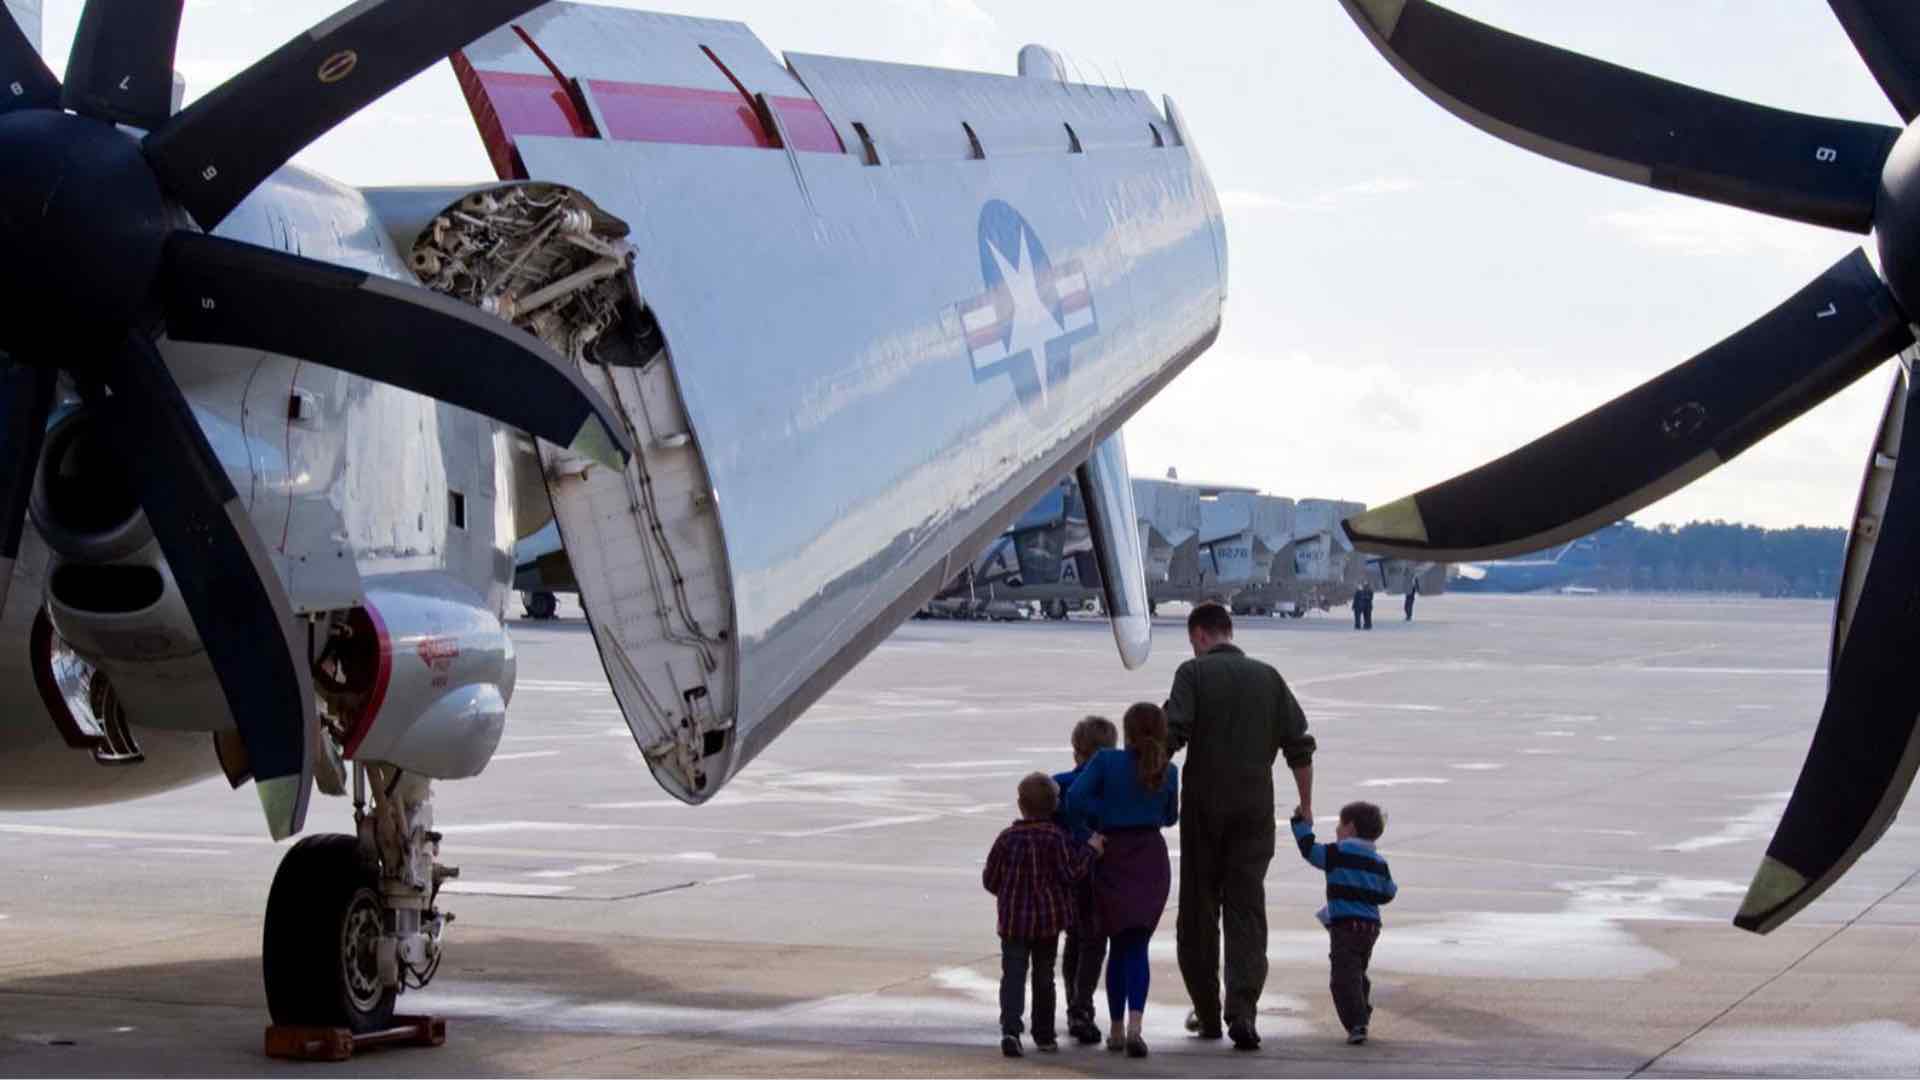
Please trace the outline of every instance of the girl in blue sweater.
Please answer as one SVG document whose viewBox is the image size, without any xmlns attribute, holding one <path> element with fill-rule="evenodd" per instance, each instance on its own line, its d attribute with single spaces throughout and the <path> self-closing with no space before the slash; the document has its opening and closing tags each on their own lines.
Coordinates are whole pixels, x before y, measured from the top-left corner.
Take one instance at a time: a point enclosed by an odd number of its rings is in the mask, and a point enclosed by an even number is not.
<svg viewBox="0 0 1920 1080">
<path fill-rule="evenodd" d="M 1106 979 L 1111 1025 L 1107 1043 L 1109 1051 L 1125 1050 L 1130 1057 L 1148 1056 L 1140 1031 L 1149 984 L 1148 944 L 1166 906 L 1171 886 L 1170 859 L 1161 830 L 1178 822 L 1178 769 L 1169 760 L 1166 717 L 1159 706 L 1141 702 L 1127 709 L 1122 724 L 1126 749 L 1102 749 L 1086 765 L 1067 795 L 1066 815 L 1077 827 L 1095 819 L 1106 841 L 1103 858 L 1093 872 L 1094 899 L 1100 926 L 1110 942 Z"/>
</svg>

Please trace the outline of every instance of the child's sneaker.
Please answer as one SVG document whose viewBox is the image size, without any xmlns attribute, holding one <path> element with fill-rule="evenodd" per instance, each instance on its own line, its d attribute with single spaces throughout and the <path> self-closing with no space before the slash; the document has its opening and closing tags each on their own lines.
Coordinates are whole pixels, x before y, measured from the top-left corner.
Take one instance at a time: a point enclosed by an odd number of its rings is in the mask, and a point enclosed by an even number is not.
<svg viewBox="0 0 1920 1080">
<path fill-rule="evenodd" d="M 1043 1053 L 1058 1053 L 1059 1045 L 1056 1038 L 1052 1036 L 1043 1036 L 1035 1035 L 1034 1040 L 1035 1049 Z"/>
<path fill-rule="evenodd" d="M 1001 1040 L 1001 1050 L 1004 1056 L 1010 1058 L 1021 1058 L 1023 1054 L 1020 1037 L 1016 1035 L 1004 1035 Z"/>
<path fill-rule="evenodd" d="M 1354 1027 L 1350 1030 L 1346 1041 L 1348 1045 L 1361 1045 L 1367 1042 L 1368 1036 L 1368 1028 L 1365 1024 Z"/>
</svg>

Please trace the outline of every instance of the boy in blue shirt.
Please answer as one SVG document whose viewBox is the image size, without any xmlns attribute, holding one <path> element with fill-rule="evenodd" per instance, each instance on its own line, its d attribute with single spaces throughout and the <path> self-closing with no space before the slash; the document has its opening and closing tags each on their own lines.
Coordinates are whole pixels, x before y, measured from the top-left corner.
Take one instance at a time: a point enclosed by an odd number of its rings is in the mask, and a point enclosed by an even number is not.
<svg viewBox="0 0 1920 1080">
<path fill-rule="evenodd" d="M 1341 808 L 1335 844 L 1316 844 L 1311 821 L 1296 810 L 1290 825 L 1302 855 L 1310 864 L 1326 872 L 1328 904 L 1316 914 L 1330 934 L 1330 988 L 1341 1024 L 1347 1031 L 1350 1046 L 1365 1043 L 1372 1009 L 1367 969 L 1382 926 L 1379 906 L 1390 902 L 1398 892 L 1387 863 L 1378 853 L 1374 844 L 1384 832 L 1385 814 L 1376 804 L 1355 801 Z"/>
<path fill-rule="evenodd" d="M 1100 1043 L 1103 1035 L 1094 1020 L 1093 996 L 1105 960 L 1106 942 L 1094 912 L 1091 876 L 1077 880 L 1073 887 L 1074 920 L 1067 930 L 1060 960 L 1061 976 L 1065 989 L 1068 1032 L 1080 1045 Z M 1061 793 L 1069 792 L 1096 752 L 1116 747 L 1119 735 L 1114 724 L 1101 716 L 1087 716 L 1076 724 L 1070 736 L 1075 768 L 1052 776 Z M 1055 823 L 1069 830 L 1075 843 L 1084 843 L 1100 826 L 1096 819 L 1077 829 L 1068 820 L 1064 803 L 1054 817 Z"/>
</svg>

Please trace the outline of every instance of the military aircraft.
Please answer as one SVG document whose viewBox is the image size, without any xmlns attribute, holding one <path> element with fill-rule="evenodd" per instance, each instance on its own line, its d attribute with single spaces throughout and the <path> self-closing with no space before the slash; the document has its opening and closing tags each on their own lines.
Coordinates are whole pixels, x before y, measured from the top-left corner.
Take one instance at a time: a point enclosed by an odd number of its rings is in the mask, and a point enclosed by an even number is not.
<svg viewBox="0 0 1920 1080">
<path fill-rule="evenodd" d="M 1614 530 L 1623 527 L 1623 523 L 1548 549 L 1537 555 L 1456 565 L 1452 585 L 1457 591 L 1522 592 L 1564 587 L 1595 572 L 1598 554 Z"/>
<path fill-rule="evenodd" d="M 1687 362 L 1494 462 L 1345 522 L 1356 545 L 1376 553 L 1467 561 L 1535 552 L 1585 535 L 1697 479 L 1896 355 L 1902 358 L 1869 456 L 1850 538 L 1831 642 L 1829 691 L 1803 771 L 1734 923 L 1762 934 L 1784 923 L 1839 879 L 1888 827 L 1920 768 L 1920 688 L 1907 669 L 1920 638 L 1920 468 L 1898 466 L 1920 459 L 1920 424 L 1907 423 L 1920 400 L 1910 393 L 1915 314 L 1920 312 L 1920 8 L 1909 0 L 1829 0 L 1829 6 L 1904 121 L 1905 128 L 1795 113 L 1717 95 L 1507 33 L 1423 0 L 1341 0 L 1364 34 L 1405 77 L 1437 104 L 1490 133 L 1545 156 L 1623 180 L 1795 221 L 1875 236 L 1877 259 L 1858 248 L 1759 319 Z"/>
<path fill-rule="evenodd" d="M 87 0 L 62 81 L 12 18 L 0 29 L 0 590 L 0 809 L 57 808 L 133 799 L 220 772 L 255 789 L 274 838 L 305 829 L 311 789 L 352 798 L 353 834 L 308 836 L 286 850 L 266 905 L 262 973 L 275 1022 L 374 1028 L 438 968 L 448 927 L 431 786 L 480 774 L 500 741 L 515 683 L 515 651 L 501 619 L 514 583 L 514 542 L 556 522 L 613 692 L 658 784 L 687 803 L 707 801 L 1037 496 L 1076 472 L 1123 662 L 1143 662 L 1150 633 L 1120 424 L 1216 339 L 1228 265 L 1220 206 L 1178 108 L 1138 92 L 1070 82 L 1047 49 L 1023 49 L 1016 77 L 770 52 L 740 23 L 537 0 L 360 0 L 180 110 L 171 90 L 182 0 Z M 404 80 L 448 55 L 498 177 L 438 189 L 362 190 L 288 164 L 304 146 Z"/>
</svg>

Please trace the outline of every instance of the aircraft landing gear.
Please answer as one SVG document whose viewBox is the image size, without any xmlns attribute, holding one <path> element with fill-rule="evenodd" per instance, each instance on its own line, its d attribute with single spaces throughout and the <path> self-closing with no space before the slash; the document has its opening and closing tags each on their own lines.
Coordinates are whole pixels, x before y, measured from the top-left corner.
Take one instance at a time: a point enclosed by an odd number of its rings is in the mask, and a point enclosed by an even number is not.
<svg viewBox="0 0 1920 1080">
<path fill-rule="evenodd" d="M 445 930 L 453 918 L 433 906 L 441 883 L 459 873 L 436 862 L 440 834 L 432 830 L 430 781 L 388 767 L 355 765 L 356 835 L 322 834 L 301 839 L 283 858 L 269 894 L 262 944 L 263 977 L 272 1021 L 278 1025 L 347 1028 L 358 1033 L 390 1027 L 399 993 L 427 986 L 439 968 Z M 363 812 L 369 776 L 375 793 L 373 813 Z"/>
<path fill-rule="evenodd" d="M 528 592 L 522 594 L 523 609 L 527 617 L 538 620 L 549 620 L 556 617 L 557 609 L 557 597 L 551 592 Z"/>
<path fill-rule="evenodd" d="M 1056 621 L 1065 620 L 1069 617 L 1069 610 L 1066 601 L 1062 599 L 1054 599 L 1046 602 L 1044 610 L 1047 619 Z"/>
</svg>

